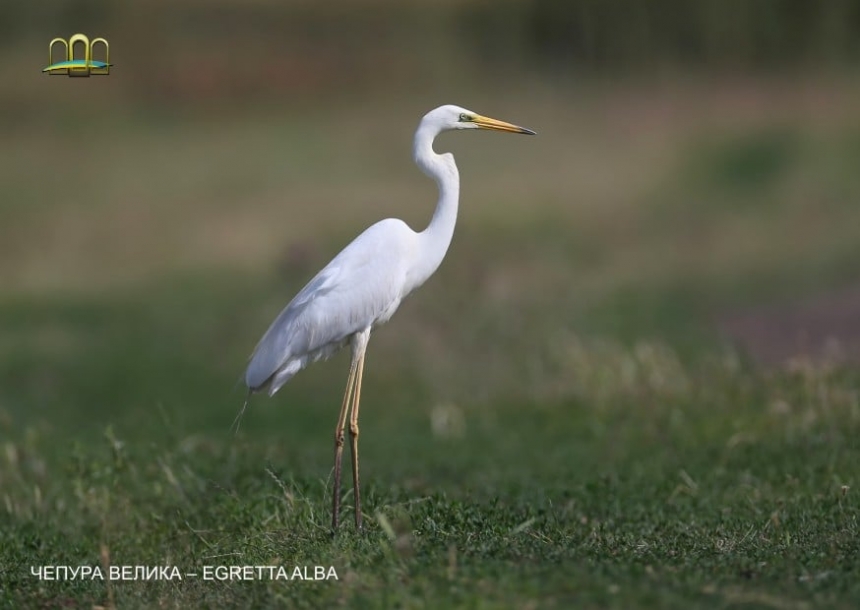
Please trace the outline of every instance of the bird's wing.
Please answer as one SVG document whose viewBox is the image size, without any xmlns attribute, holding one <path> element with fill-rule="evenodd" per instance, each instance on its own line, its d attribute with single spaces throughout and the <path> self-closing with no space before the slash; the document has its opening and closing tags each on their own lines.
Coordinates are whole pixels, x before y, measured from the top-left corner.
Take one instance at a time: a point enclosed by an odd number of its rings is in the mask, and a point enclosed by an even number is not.
<svg viewBox="0 0 860 610">
<path fill-rule="evenodd" d="M 289 359 L 310 355 L 326 346 L 339 346 L 353 333 L 368 327 L 393 304 L 399 302 L 405 271 L 404 258 L 412 232 L 403 222 L 391 220 L 378 222 L 360 235 L 343 250 L 301 290 L 277 317 L 260 341 L 252 354 L 245 376 L 246 384 L 253 389 L 261 388 Z"/>
</svg>

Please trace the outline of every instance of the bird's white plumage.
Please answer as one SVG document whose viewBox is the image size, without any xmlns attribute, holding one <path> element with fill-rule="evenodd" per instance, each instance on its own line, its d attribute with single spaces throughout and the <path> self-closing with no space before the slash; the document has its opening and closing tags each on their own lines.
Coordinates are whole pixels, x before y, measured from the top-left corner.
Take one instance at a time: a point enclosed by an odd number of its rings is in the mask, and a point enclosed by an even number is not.
<svg viewBox="0 0 860 610">
<path fill-rule="evenodd" d="M 356 335 L 388 320 L 406 295 L 426 281 L 439 266 L 449 246 L 456 222 L 459 194 L 459 176 L 453 155 L 434 153 L 432 146 L 435 137 L 444 130 L 485 128 L 524 133 L 534 132 L 481 116 L 460 106 L 446 105 L 432 110 L 423 117 L 415 134 L 413 149 L 415 162 L 423 172 L 435 180 L 439 189 L 439 199 L 432 220 L 424 231 L 416 232 L 398 219 L 386 219 L 369 227 L 344 249 L 300 291 L 275 320 L 257 345 L 246 370 L 245 383 L 252 392 L 267 387 L 272 395 L 296 373 L 312 362 L 330 356 Z"/>
<path fill-rule="evenodd" d="M 365 353 L 372 328 L 392 317 L 404 297 L 427 280 L 440 265 L 450 244 L 456 222 L 459 196 L 459 174 L 452 154 L 436 154 L 431 147 L 436 136 L 443 130 L 480 128 L 532 134 L 530 130 L 476 114 L 461 107 L 449 105 L 437 108 L 424 116 L 415 134 L 413 149 L 415 162 L 422 171 L 437 182 L 439 199 L 431 221 L 425 231 L 415 232 L 399 219 L 387 219 L 376 223 L 359 235 L 300 291 L 275 320 L 257 345 L 246 370 L 245 381 L 251 392 L 268 387 L 270 396 L 305 366 L 321 358 L 326 358 L 349 342 L 352 349 L 350 371 L 335 434 L 335 459 L 332 500 L 332 530 L 338 529 L 342 455 L 348 416 L 353 477 L 353 495 L 356 526 L 362 528 L 358 459 L 358 418 Z"/>
<path fill-rule="evenodd" d="M 247 368 L 245 379 L 249 388 L 258 389 L 270 381 L 269 392 L 273 394 L 296 373 L 307 365 L 321 358 L 327 358 L 344 345 L 353 334 L 387 321 L 397 308 L 403 296 L 409 269 L 416 249 L 417 234 L 399 219 L 386 219 L 371 226 L 357 237 L 305 286 L 278 316 L 258 345 Z"/>
</svg>

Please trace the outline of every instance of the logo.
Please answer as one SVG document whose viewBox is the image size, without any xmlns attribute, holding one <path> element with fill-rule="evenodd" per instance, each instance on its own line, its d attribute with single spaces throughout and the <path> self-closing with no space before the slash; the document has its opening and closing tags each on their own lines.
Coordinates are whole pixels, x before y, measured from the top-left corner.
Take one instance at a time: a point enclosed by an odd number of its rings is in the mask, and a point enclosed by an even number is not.
<svg viewBox="0 0 860 610">
<path fill-rule="evenodd" d="M 70 77 L 88 77 L 92 75 L 109 75 L 111 65 L 109 61 L 109 45 L 106 39 L 99 37 L 90 41 L 87 36 L 81 33 L 77 33 L 70 37 L 67 42 L 64 38 L 54 38 L 49 44 L 49 65 L 41 71 L 53 75 L 66 75 Z M 62 45 L 64 52 L 55 62 L 54 50 L 57 45 Z M 96 48 L 103 49 L 104 61 L 94 59 Z"/>
</svg>

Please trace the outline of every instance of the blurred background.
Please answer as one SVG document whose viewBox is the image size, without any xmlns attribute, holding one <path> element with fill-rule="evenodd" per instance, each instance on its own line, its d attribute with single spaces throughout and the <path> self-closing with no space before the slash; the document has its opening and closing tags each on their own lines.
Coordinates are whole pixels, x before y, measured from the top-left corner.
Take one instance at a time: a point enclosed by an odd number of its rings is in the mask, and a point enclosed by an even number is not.
<svg viewBox="0 0 860 610">
<path fill-rule="evenodd" d="M 244 394 L 238 380 L 257 339 L 291 296 L 351 238 L 379 218 L 397 215 L 419 230 L 428 222 L 436 199 L 435 186 L 415 169 L 410 157 L 412 132 L 423 113 L 448 102 L 535 129 L 535 139 L 458 132 L 441 137 L 436 149 L 455 151 L 462 177 L 460 222 L 450 251 L 438 274 L 408 301 L 371 344 L 365 383 L 367 436 L 405 425 L 437 435 L 463 435 L 470 411 L 518 401 L 537 405 L 686 386 L 697 363 L 715 359 L 734 367 L 781 367 L 804 356 L 849 362 L 860 350 L 860 2 L 630 0 L 351 2 L 179 0 L 130 3 L 85 0 L 0 3 L 0 133 L 0 426 L 12 434 L 81 439 L 113 425 L 126 436 L 144 439 L 211 433 L 225 440 Z M 320 474 L 328 467 L 328 440 L 346 374 L 344 355 L 301 374 L 272 401 L 253 400 L 241 434 L 284 442 L 294 461 L 319 459 Z M 42 74 L 50 38 L 80 33 L 109 40 L 111 75 L 78 80 Z M 313 437 L 315 450 L 288 442 Z"/>
</svg>

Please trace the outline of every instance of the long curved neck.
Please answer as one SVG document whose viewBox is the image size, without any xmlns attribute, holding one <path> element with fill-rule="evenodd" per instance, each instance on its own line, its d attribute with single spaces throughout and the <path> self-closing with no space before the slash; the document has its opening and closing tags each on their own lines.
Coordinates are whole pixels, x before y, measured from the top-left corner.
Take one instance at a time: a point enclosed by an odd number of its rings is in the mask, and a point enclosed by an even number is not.
<svg viewBox="0 0 860 610">
<path fill-rule="evenodd" d="M 450 153 L 436 154 L 431 146 L 438 132 L 432 128 L 422 125 L 415 134 L 413 154 L 416 164 L 428 176 L 434 179 L 439 190 L 439 196 L 436 208 L 429 224 L 426 229 L 418 234 L 418 242 L 419 246 L 413 272 L 413 288 L 423 284 L 436 270 L 444 258 L 452 239 L 457 217 L 459 197 L 459 175 L 454 158 Z"/>
</svg>

